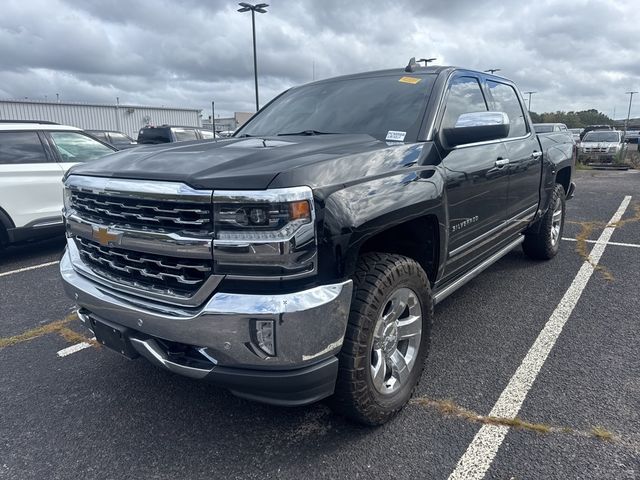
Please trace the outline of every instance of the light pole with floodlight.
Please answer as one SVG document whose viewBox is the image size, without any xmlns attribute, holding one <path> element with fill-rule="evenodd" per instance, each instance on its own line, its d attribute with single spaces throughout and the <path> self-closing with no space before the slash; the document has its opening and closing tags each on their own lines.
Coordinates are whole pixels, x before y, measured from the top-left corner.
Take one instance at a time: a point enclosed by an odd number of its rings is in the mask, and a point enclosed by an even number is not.
<svg viewBox="0 0 640 480">
<path fill-rule="evenodd" d="M 530 113 L 531 109 L 531 98 L 532 94 L 537 93 L 536 91 L 528 91 L 523 93 L 528 94 L 528 110 Z"/>
<path fill-rule="evenodd" d="M 255 90 L 256 110 L 257 112 L 259 109 L 258 78 L 257 69 L 256 38 L 255 27 L 255 12 L 262 13 L 266 13 L 265 8 L 269 6 L 268 4 L 262 3 L 254 5 L 243 2 L 238 4 L 241 8 L 237 12 L 244 12 L 251 11 L 252 19 L 253 47 L 254 71 Z"/>
</svg>

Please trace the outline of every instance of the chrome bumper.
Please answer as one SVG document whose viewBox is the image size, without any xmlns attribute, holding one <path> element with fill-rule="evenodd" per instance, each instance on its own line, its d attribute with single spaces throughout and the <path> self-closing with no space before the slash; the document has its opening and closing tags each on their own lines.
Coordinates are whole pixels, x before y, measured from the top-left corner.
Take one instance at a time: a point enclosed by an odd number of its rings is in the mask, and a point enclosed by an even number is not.
<svg viewBox="0 0 640 480">
<path fill-rule="evenodd" d="M 75 257 L 72 263 L 68 248 L 60 263 L 60 270 L 66 292 L 81 308 L 97 318 L 109 321 L 149 336 L 202 348 L 215 365 L 238 368 L 265 369 L 293 369 L 315 364 L 338 353 L 342 345 L 348 317 L 352 290 L 352 281 L 317 287 L 295 293 L 263 295 L 216 293 L 201 307 L 195 310 L 172 307 L 114 291 L 89 279 L 74 268 L 73 262 L 82 261 Z M 255 352 L 253 329 L 255 320 L 273 320 L 275 324 L 276 356 L 270 357 Z M 133 346 L 147 358 L 154 356 L 153 345 L 138 343 Z M 168 369 L 166 359 L 157 358 L 155 363 Z M 191 372 L 193 376 L 198 377 L 200 372 Z"/>
</svg>

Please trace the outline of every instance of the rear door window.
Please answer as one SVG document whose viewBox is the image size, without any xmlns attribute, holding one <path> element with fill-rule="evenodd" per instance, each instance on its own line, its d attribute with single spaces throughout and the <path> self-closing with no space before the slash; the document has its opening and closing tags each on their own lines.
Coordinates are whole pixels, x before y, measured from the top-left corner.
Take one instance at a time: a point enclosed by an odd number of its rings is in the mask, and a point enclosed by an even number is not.
<svg viewBox="0 0 640 480">
<path fill-rule="evenodd" d="M 133 140 L 133 139 L 122 133 L 118 132 L 110 132 L 109 134 L 110 138 L 110 142 L 108 142 L 115 146 L 124 145 L 128 145 L 132 144 Z"/>
<path fill-rule="evenodd" d="M 49 132 L 57 150 L 61 158 L 62 162 L 69 163 L 85 162 L 93 160 L 114 152 L 111 148 L 88 136 L 78 132 Z"/>
<path fill-rule="evenodd" d="M 176 142 L 196 140 L 198 139 L 195 129 L 174 128 L 173 131 L 176 137 Z"/>
<path fill-rule="evenodd" d="M 33 131 L 29 132 L 25 131 L 23 132 L 0 132 L 0 164 L 24 164 L 45 163 L 49 161 L 46 155 L 44 147 L 37 132 Z"/>
<path fill-rule="evenodd" d="M 109 142 L 109 138 L 108 140 L 107 135 L 105 132 L 87 132 L 91 135 L 100 140 L 107 142 Z"/>
<path fill-rule="evenodd" d="M 510 123 L 509 138 L 526 136 L 527 129 L 524 112 L 514 88 L 509 85 L 490 80 L 486 82 L 492 98 L 493 104 L 492 109 L 507 113 Z"/>
</svg>

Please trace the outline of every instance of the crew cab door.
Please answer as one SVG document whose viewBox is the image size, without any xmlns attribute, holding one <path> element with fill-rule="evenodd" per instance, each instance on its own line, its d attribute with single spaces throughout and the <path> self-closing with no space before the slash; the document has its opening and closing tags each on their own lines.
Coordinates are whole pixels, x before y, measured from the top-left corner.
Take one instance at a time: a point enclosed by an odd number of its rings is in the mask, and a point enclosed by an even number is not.
<svg viewBox="0 0 640 480">
<path fill-rule="evenodd" d="M 0 131 L 0 206 L 9 216 L 16 227 L 38 227 L 62 222 L 62 169 L 54 160 L 41 134 L 36 131 Z"/>
<path fill-rule="evenodd" d="M 491 250 L 495 237 L 500 235 L 505 220 L 508 189 L 508 176 L 505 168 L 507 153 L 501 140 L 459 145 L 445 151 L 442 163 L 446 178 L 446 199 L 449 217 L 448 259 L 445 269 L 445 277 L 451 276 L 472 263 L 476 263 Z M 488 106 L 478 78 L 472 75 L 460 74 L 450 79 L 445 99 L 444 111 L 440 125 L 440 132 L 447 128 L 453 128 L 461 114 L 488 111 Z"/>
<path fill-rule="evenodd" d="M 525 227 L 534 216 L 538 206 L 542 168 L 542 154 L 540 145 L 536 136 L 528 122 L 523 107 L 523 103 L 513 86 L 488 79 L 486 85 L 489 93 L 491 109 L 504 112 L 509 116 L 510 123 L 509 136 L 504 142 L 507 154 L 508 163 L 507 167 L 509 183 L 507 207 L 507 228 L 516 230 Z"/>
</svg>

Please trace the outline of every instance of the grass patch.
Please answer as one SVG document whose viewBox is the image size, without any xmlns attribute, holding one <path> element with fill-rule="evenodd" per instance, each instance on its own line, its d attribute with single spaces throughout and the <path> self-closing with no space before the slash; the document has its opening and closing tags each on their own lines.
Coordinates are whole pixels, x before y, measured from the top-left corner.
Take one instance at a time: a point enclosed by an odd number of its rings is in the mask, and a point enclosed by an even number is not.
<svg viewBox="0 0 640 480">
<path fill-rule="evenodd" d="M 62 319 L 26 331 L 20 334 L 10 337 L 0 338 L 0 349 L 29 341 L 48 334 L 57 334 L 70 343 L 74 343 L 86 342 L 91 344 L 97 346 L 96 342 L 88 339 L 84 336 L 67 327 L 72 321 L 77 319 L 77 315 L 73 313 Z"/>
<path fill-rule="evenodd" d="M 593 426 L 590 430 L 590 434 L 595 438 L 606 441 L 613 441 L 614 437 L 613 433 L 602 427 L 598 426 Z"/>
<path fill-rule="evenodd" d="M 516 417 L 512 418 L 489 416 L 482 415 L 458 405 L 451 400 L 433 400 L 423 397 L 412 400 L 415 403 L 424 406 L 434 407 L 443 414 L 449 416 L 453 416 L 474 422 L 490 425 L 504 426 L 531 431 L 544 434 L 549 433 L 554 431 L 554 427 L 545 424 L 529 422 Z"/>
<path fill-rule="evenodd" d="M 597 265 L 590 259 L 590 251 L 588 247 L 587 241 L 596 228 L 605 228 L 607 225 L 600 222 L 570 222 L 581 226 L 581 230 L 576 237 L 576 246 L 575 250 L 583 260 L 591 264 L 595 270 L 599 271 L 607 281 L 613 281 L 614 277 L 610 271 L 601 265 Z"/>
<path fill-rule="evenodd" d="M 486 416 L 456 404 L 453 400 L 433 400 L 426 397 L 420 397 L 412 400 L 411 403 L 426 407 L 434 408 L 444 415 L 459 418 L 463 420 L 486 425 L 505 426 L 511 428 L 523 430 L 541 434 L 547 434 L 551 433 L 571 435 L 596 438 L 601 440 L 612 441 L 616 438 L 613 433 L 601 427 L 596 426 L 587 431 L 583 431 L 565 426 L 554 426 L 542 423 L 526 421 L 517 417 L 513 418 Z"/>
</svg>

